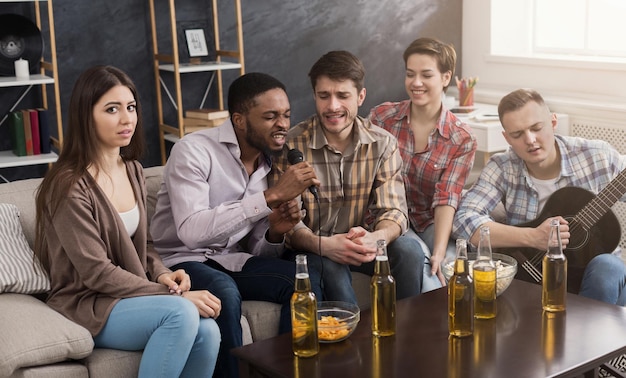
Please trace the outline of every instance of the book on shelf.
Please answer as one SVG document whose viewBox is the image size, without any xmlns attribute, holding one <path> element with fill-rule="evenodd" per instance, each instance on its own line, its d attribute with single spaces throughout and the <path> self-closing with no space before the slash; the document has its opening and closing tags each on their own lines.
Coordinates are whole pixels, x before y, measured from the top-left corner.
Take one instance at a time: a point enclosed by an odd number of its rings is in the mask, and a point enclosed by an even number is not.
<svg viewBox="0 0 626 378">
<path fill-rule="evenodd" d="M 23 117 L 22 116 L 23 121 L 23 125 L 25 138 L 24 139 L 25 143 L 26 155 L 31 157 L 33 154 L 33 148 L 32 131 L 30 123 L 30 116 L 28 110 L 21 110 Z"/>
<path fill-rule="evenodd" d="M 41 147 L 40 136 L 38 116 L 38 111 L 34 109 L 29 109 L 28 112 L 30 120 L 31 132 L 32 136 L 33 152 L 34 155 L 38 155 L 41 154 Z"/>
<path fill-rule="evenodd" d="M 39 128 L 39 137 L 41 145 L 40 149 L 42 154 L 46 154 L 51 152 L 51 146 L 50 131 L 48 114 L 48 110 L 43 108 L 39 108 L 37 109 Z"/>
<path fill-rule="evenodd" d="M 185 116 L 188 118 L 194 118 L 210 120 L 226 118 L 230 116 L 228 110 L 210 109 L 202 109 L 190 109 L 185 112 Z"/>
<path fill-rule="evenodd" d="M 14 111 L 9 114 L 9 120 L 11 137 L 12 147 L 13 153 L 17 156 L 26 156 L 25 136 L 24 132 L 23 113 L 20 111 Z"/>
</svg>

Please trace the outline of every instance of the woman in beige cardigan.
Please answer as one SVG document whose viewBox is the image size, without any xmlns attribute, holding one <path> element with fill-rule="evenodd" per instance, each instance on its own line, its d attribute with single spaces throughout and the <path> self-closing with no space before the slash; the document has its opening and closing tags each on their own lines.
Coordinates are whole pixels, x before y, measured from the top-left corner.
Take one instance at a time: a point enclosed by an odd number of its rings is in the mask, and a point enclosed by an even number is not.
<svg viewBox="0 0 626 378">
<path fill-rule="evenodd" d="M 67 136 L 58 160 L 44 178 L 37 195 L 37 255 L 50 274 L 51 288 L 47 300 L 49 306 L 92 332 L 96 347 L 127 350 L 144 350 L 138 375 L 148 377 L 167 376 L 212 377 L 220 342 L 219 330 L 213 318 L 219 315 L 220 301 L 207 291 L 190 291 L 190 277 L 182 270 L 172 272 L 163 265 L 158 254 L 147 243 L 146 189 L 141 165 L 138 161 L 144 146 L 140 104 L 135 86 L 125 73 L 111 66 L 99 66 L 86 70 L 78 79 L 71 95 Z"/>
</svg>

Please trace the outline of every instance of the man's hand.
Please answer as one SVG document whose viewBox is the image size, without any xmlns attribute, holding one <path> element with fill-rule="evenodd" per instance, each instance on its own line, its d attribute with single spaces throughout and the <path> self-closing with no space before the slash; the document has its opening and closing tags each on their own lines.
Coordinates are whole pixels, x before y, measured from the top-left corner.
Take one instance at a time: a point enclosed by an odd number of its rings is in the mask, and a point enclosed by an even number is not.
<svg viewBox="0 0 626 378">
<path fill-rule="evenodd" d="M 291 230 L 302 218 L 302 212 L 299 206 L 299 202 L 293 198 L 292 200 L 285 202 L 278 207 L 273 209 L 272 213 L 268 217 L 269 222 L 268 241 L 274 243 L 278 243 L 282 242 L 285 233 Z"/>
<path fill-rule="evenodd" d="M 266 200 L 269 206 L 274 209 L 282 204 L 295 198 L 304 192 L 309 186 L 314 185 L 319 186 L 320 182 L 317 178 L 314 170 L 308 162 L 302 162 L 295 165 L 289 166 L 285 172 L 280 177 L 278 181 L 275 185 L 264 192 Z"/>
<path fill-rule="evenodd" d="M 548 218 L 541 223 L 536 229 L 539 236 L 536 240 L 537 244 L 533 247 L 536 249 L 545 250 L 548 244 L 551 228 L 550 224 L 553 218 Z M 559 228 L 560 232 L 561 242 L 564 250 L 569 242 L 570 235 L 568 222 L 562 217 L 558 216 L 557 219 L 559 220 L 560 226 Z"/>
<path fill-rule="evenodd" d="M 157 282 L 162 284 L 168 287 L 171 294 L 175 294 L 180 295 L 184 292 L 190 290 L 191 286 L 190 277 L 183 269 L 179 269 L 171 273 L 166 273 L 162 274 L 157 278 Z"/>
<path fill-rule="evenodd" d="M 325 238 L 325 244 L 322 248 L 324 256 L 338 263 L 359 266 L 364 263 L 370 262 L 374 260 L 376 255 L 376 236 L 361 227 L 352 227 L 347 234 L 338 234 Z"/>
<path fill-rule="evenodd" d="M 206 290 L 200 290 L 196 291 L 187 291 L 182 293 L 183 297 L 191 301 L 197 308 L 201 317 L 208 318 L 217 318 L 221 311 L 221 301 L 215 296 Z"/>
</svg>

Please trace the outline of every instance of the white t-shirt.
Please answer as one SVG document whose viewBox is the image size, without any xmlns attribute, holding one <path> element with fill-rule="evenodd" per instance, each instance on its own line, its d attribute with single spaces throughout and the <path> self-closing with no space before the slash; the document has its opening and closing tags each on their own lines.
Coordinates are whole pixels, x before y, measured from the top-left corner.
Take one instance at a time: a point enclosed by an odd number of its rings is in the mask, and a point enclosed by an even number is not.
<svg viewBox="0 0 626 378">
<path fill-rule="evenodd" d="M 539 208 L 539 212 L 541 212 L 548 198 L 557 190 L 556 183 L 558 178 L 556 178 L 545 180 L 541 180 L 531 176 L 534 185 L 537 190 L 538 194 Z"/>
</svg>

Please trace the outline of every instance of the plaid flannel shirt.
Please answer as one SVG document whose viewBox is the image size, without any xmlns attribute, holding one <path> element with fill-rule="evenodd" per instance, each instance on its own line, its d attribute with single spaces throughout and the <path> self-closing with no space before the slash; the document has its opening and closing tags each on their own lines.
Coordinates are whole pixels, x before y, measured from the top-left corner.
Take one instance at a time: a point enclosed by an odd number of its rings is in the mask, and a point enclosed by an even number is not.
<svg viewBox="0 0 626 378">
<path fill-rule="evenodd" d="M 371 122 L 385 129 L 397 138 L 403 161 L 403 173 L 407 197 L 409 218 L 412 228 L 418 232 L 422 232 L 434 222 L 434 210 L 436 206 L 448 205 L 456 209 L 459 204 L 463 187 L 472 167 L 477 143 L 469 127 L 448 110 L 443 108 L 436 127 L 429 136 L 427 148 L 422 151 L 416 151 L 413 132 L 410 127 L 410 99 L 400 102 L 387 102 L 372 108 L 369 117 Z"/>
<path fill-rule="evenodd" d="M 375 230 L 376 224 L 383 220 L 393 221 L 399 225 L 403 233 L 407 230 L 408 224 L 404 185 L 401 175 L 402 162 L 396 139 L 384 130 L 371 126 L 370 122 L 360 117 L 356 118 L 353 128 L 352 143 L 343 153 L 330 147 L 321 128 L 319 118 L 315 115 L 291 128 L 288 135 L 288 141 L 283 154 L 278 160 L 273 180 L 277 180 L 278 176 L 288 166 L 287 153 L 291 147 L 302 151 L 305 161 L 311 163 L 321 184 L 319 188 L 320 204 L 319 208 L 312 194 L 306 191 L 301 195 L 303 209 L 307 210 L 306 215 L 302 222 L 293 229 L 291 233 L 305 226 L 317 235 L 327 236 L 348 232 L 351 227 L 362 226 L 369 230 Z"/>
</svg>

